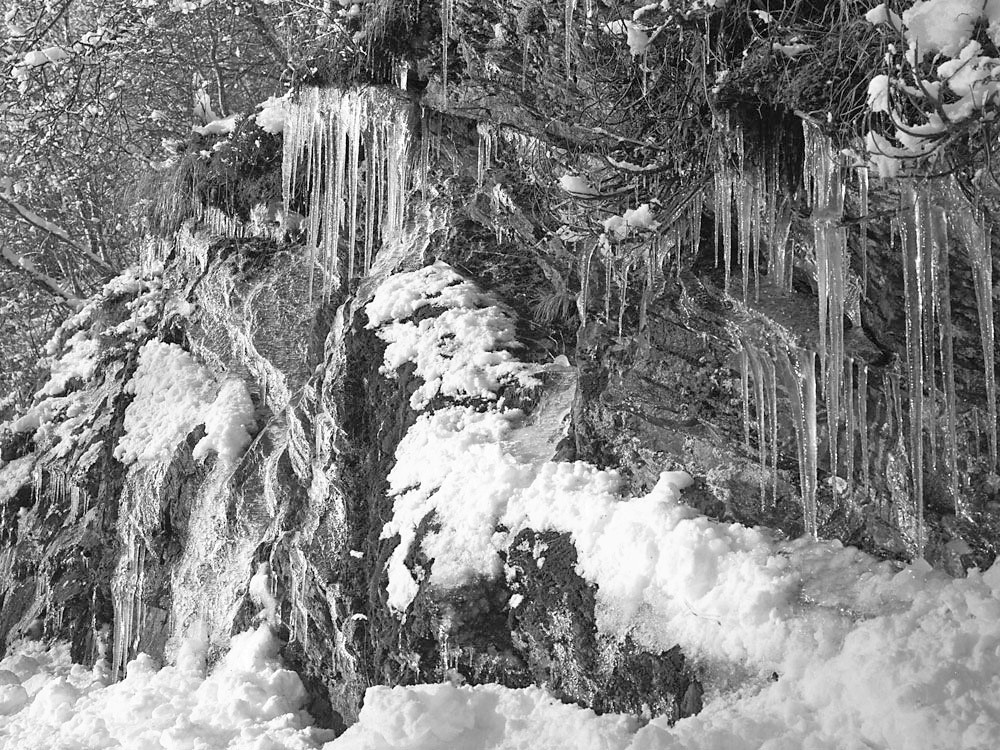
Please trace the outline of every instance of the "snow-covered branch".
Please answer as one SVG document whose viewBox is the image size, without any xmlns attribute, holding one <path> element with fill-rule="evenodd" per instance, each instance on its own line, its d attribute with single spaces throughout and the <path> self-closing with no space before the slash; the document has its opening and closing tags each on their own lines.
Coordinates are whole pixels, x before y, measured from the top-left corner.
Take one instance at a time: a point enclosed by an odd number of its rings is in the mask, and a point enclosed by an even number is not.
<svg viewBox="0 0 1000 750">
<path fill-rule="evenodd" d="M 82 301 L 68 291 L 55 279 L 39 269 L 26 257 L 18 254 L 9 249 L 4 245 L 0 245 L 0 257 L 13 268 L 25 274 L 38 286 L 60 298 L 71 308 L 76 309 L 82 305 Z"/>
<path fill-rule="evenodd" d="M 12 210 L 20 219 L 66 244 L 97 267 L 108 273 L 113 273 L 114 269 L 104 260 L 96 254 L 89 248 L 73 239 L 66 230 L 29 209 L 11 198 L 8 194 L 0 193 L 0 202 Z"/>
</svg>

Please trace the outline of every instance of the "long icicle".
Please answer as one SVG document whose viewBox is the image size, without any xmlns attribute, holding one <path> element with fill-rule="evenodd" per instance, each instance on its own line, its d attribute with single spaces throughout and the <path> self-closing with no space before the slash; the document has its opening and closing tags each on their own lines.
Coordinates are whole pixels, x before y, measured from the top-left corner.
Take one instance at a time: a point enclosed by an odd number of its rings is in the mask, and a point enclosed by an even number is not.
<svg viewBox="0 0 1000 750">
<path fill-rule="evenodd" d="M 968 246 L 972 263 L 977 303 L 980 319 L 980 329 L 983 354 L 988 416 L 987 434 L 990 456 L 990 470 L 995 472 L 997 468 L 997 388 L 995 370 L 995 336 L 992 293 L 992 256 L 988 237 L 980 217 L 974 217 L 967 222 L 971 225 L 966 229 Z"/>
<path fill-rule="evenodd" d="M 949 489 L 956 513 L 961 517 L 967 514 L 967 509 L 961 499 L 959 490 L 957 424 L 957 400 L 955 380 L 950 288 L 950 269 L 947 222 L 947 216 L 944 208 L 933 206 L 932 227 L 935 253 L 938 259 L 938 266 L 936 278 L 937 290 L 936 294 L 938 313 L 940 345 L 940 359 L 943 376 L 945 416 L 945 452 L 949 477 Z"/>
<path fill-rule="evenodd" d="M 758 445 L 758 458 L 760 465 L 760 495 L 761 507 L 764 508 L 766 497 L 766 485 L 764 472 L 767 466 L 767 443 L 766 416 L 767 412 L 766 391 L 766 383 L 762 361 L 765 357 L 762 352 L 752 345 L 746 345 L 745 349 L 754 383 L 754 391 L 755 411 Z"/>
<path fill-rule="evenodd" d="M 797 354 L 798 364 L 803 385 L 803 403 L 806 443 L 806 479 L 808 484 L 804 493 L 805 527 L 806 534 L 814 538 L 818 538 L 818 526 L 816 497 L 818 478 L 818 444 L 817 421 L 816 354 L 810 350 L 799 350 Z"/>
<path fill-rule="evenodd" d="M 769 419 L 771 430 L 771 478 L 772 504 L 777 503 L 777 487 L 778 471 L 777 467 L 778 449 L 778 429 L 779 407 L 777 397 L 777 380 L 775 364 L 772 358 L 765 354 L 762 358 L 765 373 L 767 388 L 767 398 L 769 406 Z"/>
<path fill-rule="evenodd" d="M 740 356 L 741 390 L 742 402 L 742 414 L 745 450 L 749 454 L 751 450 L 750 437 L 751 427 L 749 405 L 750 395 L 749 383 L 750 369 L 748 349 L 746 343 L 741 347 Z"/>
<path fill-rule="evenodd" d="M 861 215 L 860 230 L 860 244 L 862 256 L 862 279 L 861 294 L 863 298 L 867 296 L 869 274 L 868 273 L 868 216 L 870 211 L 869 194 L 869 174 L 867 166 L 857 167 L 856 173 L 858 185 L 859 201 L 859 210 Z"/>
<path fill-rule="evenodd" d="M 859 365 L 858 386 L 856 390 L 858 423 L 860 440 L 860 447 L 862 466 L 862 476 L 864 495 L 866 502 L 870 495 L 870 467 L 868 421 L 867 409 L 868 387 L 868 365 L 864 363 Z"/>
<path fill-rule="evenodd" d="M 453 20 L 454 0 L 442 0 L 441 15 L 441 35 L 442 45 L 441 56 L 442 78 L 442 99 L 446 104 L 448 100 L 448 79 L 449 57 L 449 46 Z"/>
<path fill-rule="evenodd" d="M 909 405 L 908 450 L 910 460 L 914 519 L 914 543 L 917 558 L 923 555 L 923 474 L 924 355 L 923 348 L 924 307 L 923 266 L 926 261 L 920 218 L 926 208 L 926 197 L 923 190 L 916 190 L 908 184 L 903 193 L 904 205 L 898 225 L 903 256 L 903 274 L 904 278 L 907 388 Z"/>
<path fill-rule="evenodd" d="M 819 334 L 820 341 L 819 354 L 826 402 L 831 475 L 838 474 L 838 437 L 841 418 L 841 391 L 844 363 L 844 317 L 847 287 L 847 233 L 841 225 L 844 207 L 844 186 L 831 142 L 811 123 L 804 121 L 805 158 L 803 165 L 803 180 L 809 195 L 812 211 L 818 292 Z"/>
<path fill-rule="evenodd" d="M 845 429 L 846 444 L 845 449 L 845 477 L 847 481 L 847 486 L 849 491 L 853 489 L 854 481 L 855 439 L 855 413 L 854 376 L 855 364 L 853 358 L 847 358 L 846 363 L 845 392 L 844 397 L 846 422 Z"/>
</svg>

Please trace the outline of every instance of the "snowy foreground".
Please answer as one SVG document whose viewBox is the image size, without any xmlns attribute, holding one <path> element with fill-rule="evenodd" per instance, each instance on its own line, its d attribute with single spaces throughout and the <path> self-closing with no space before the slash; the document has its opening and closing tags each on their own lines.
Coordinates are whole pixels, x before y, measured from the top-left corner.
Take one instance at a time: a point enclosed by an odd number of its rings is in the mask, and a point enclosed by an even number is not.
<svg viewBox="0 0 1000 750">
<path fill-rule="evenodd" d="M 655 719 L 644 725 L 638 717 L 605 715 L 557 702 L 540 689 L 511 690 L 497 686 L 459 687 L 448 684 L 369 689 L 359 723 L 339 738 L 313 727 L 303 707 L 307 697 L 297 675 L 280 664 L 279 644 L 266 627 L 234 637 L 228 655 L 206 673 L 203 644 L 188 642 L 174 665 L 158 669 L 146 655 L 130 662 L 125 680 L 110 685 L 105 663 L 90 669 L 70 664 L 67 647 L 24 642 L 0 663 L 0 747 L 11 750 L 126 748 L 289 750 L 324 747 L 328 750 L 399 748 L 471 750 L 510 749 L 797 748 L 995 748 L 1000 746 L 1000 565 L 957 581 L 917 567 L 891 575 L 870 562 L 863 572 L 861 555 L 824 544 L 798 550 L 818 577 L 802 584 L 812 601 L 800 597 L 791 621 L 774 620 L 772 629 L 758 631 L 762 651 L 785 643 L 789 649 L 778 680 L 747 680 L 741 690 L 715 696 L 701 714 L 669 727 Z M 759 582 L 768 588 L 768 570 L 787 558 L 763 544 L 750 552 L 760 566 Z M 842 612 L 837 604 L 849 588 L 862 592 L 870 614 Z M 702 518 L 678 518 L 677 527 L 705 528 Z M 711 567 L 733 564 L 725 556 L 700 562 Z M 718 629 L 718 623 L 706 619 L 705 629 Z M 838 633 L 842 617 L 851 625 Z M 765 592 L 750 589 L 750 600 Z M 811 654 L 801 644 L 815 643 Z M 785 594 L 775 591 L 776 605 Z"/>
</svg>

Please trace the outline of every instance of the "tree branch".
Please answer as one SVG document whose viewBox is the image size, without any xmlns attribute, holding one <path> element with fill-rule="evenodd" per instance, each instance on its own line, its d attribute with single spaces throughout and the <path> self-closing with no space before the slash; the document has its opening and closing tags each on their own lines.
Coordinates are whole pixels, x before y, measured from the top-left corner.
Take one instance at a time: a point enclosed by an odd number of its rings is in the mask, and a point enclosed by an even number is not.
<svg viewBox="0 0 1000 750">
<path fill-rule="evenodd" d="M 109 274 L 113 274 L 117 271 L 88 248 L 75 240 L 62 228 L 28 209 L 5 194 L 0 193 L 0 202 L 10 208 L 20 218 L 27 223 L 43 231 L 69 246 L 96 266 Z"/>
</svg>

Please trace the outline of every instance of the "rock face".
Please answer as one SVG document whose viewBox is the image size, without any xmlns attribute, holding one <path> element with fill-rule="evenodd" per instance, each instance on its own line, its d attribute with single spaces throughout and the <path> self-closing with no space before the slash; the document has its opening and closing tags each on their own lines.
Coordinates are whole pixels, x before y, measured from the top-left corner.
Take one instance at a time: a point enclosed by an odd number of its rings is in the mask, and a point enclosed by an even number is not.
<svg viewBox="0 0 1000 750">
<path fill-rule="evenodd" d="M 577 553 L 568 535 L 526 529 L 501 555 L 509 575 L 442 590 L 423 583 L 405 617 L 388 605 L 386 565 L 399 539 L 381 535 L 394 507 L 387 481 L 398 444 L 417 418 L 409 400 L 422 383 L 409 364 L 388 378 L 382 369 L 385 345 L 368 326 L 363 306 L 390 275 L 442 259 L 512 309 L 526 362 L 568 356 L 575 383 L 566 434 L 551 457 L 618 469 L 631 493 L 647 492 L 665 469 L 684 469 L 696 480 L 683 499 L 706 514 L 795 536 L 810 530 L 892 560 L 922 556 L 953 573 L 992 562 L 1000 535 L 995 458 L 995 410 L 980 331 L 992 324 L 992 289 L 962 211 L 972 210 L 942 181 L 943 201 L 892 183 L 869 189 L 848 167 L 828 162 L 837 149 L 784 108 L 756 122 L 733 104 L 730 121 L 677 93 L 680 83 L 702 84 L 680 60 L 736 23 L 727 15 L 710 16 L 709 37 L 688 33 L 681 52 L 663 54 L 657 79 L 630 59 L 624 41 L 582 25 L 561 38 L 548 4 L 454 4 L 443 46 L 428 8 L 407 21 L 414 46 L 391 53 L 412 62 L 409 91 L 377 90 L 378 111 L 407 129 L 402 148 L 379 125 L 344 139 L 344 163 L 323 164 L 311 155 L 336 151 L 313 126 L 285 133 L 285 154 L 300 170 L 284 179 L 307 229 L 266 237 L 211 237 L 189 222 L 181 229 L 159 279 L 118 279 L 60 331 L 51 353 L 66 371 L 0 439 L 2 539 L 0 633 L 5 643 L 34 631 L 72 639 L 77 659 L 112 658 L 117 669 L 139 650 L 168 657 L 186 632 L 202 627 L 219 649 L 231 634 L 265 618 L 287 639 L 286 654 L 315 696 L 310 712 L 328 727 L 352 723 L 368 685 L 459 680 L 543 685 L 562 698 L 601 710 L 682 716 L 701 710 L 701 674 L 677 649 L 655 654 L 597 631 L 594 587 L 577 574 Z M 197 414 L 163 460 L 125 463 L 115 453 L 136 394 L 129 387 L 147 341 L 169 343 L 205 368 L 208 404 L 228 378 L 244 382 L 255 408 L 253 438 L 235 462 L 194 456 L 207 427 Z M 301 122 L 322 122 L 335 137 L 346 126 L 315 91 Z M 347 202 L 339 235 L 318 217 L 331 194 Z M 808 183 L 835 175 L 848 197 L 840 207 Z M 503 398 L 532 413 L 543 389 L 509 388 Z M 693 124 L 668 125 L 654 105 L 690 112 Z M 950 209 L 949 239 L 919 240 Z M 255 575 L 278 604 L 274 613 L 251 582 Z M 386 70 L 360 71 L 379 84 Z M 415 544 L 408 567 L 424 564 Z M 307 185 L 342 185 L 307 194 Z M 420 535 L 440 521 L 427 516 Z"/>
</svg>

